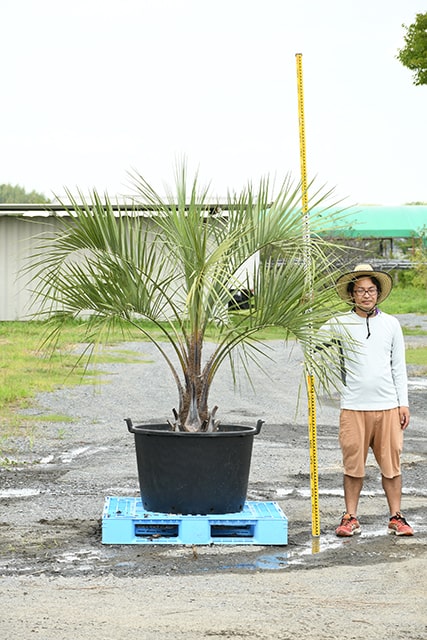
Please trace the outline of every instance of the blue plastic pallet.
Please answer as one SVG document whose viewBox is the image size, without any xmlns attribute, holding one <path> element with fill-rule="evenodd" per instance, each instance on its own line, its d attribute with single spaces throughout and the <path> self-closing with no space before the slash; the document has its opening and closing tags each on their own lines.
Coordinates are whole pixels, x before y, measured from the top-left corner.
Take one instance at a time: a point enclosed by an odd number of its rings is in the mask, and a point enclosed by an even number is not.
<svg viewBox="0 0 427 640">
<path fill-rule="evenodd" d="M 150 512 L 145 510 L 139 497 L 106 497 L 102 520 L 102 544 L 186 544 L 197 545 L 224 544 L 247 545 L 286 545 L 288 541 L 288 533 L 287 518 L 276 502 L 268 502 L 246 501 L 243 511 L 237 513 L 201 515 L 181 515 Z"/>
</svg>

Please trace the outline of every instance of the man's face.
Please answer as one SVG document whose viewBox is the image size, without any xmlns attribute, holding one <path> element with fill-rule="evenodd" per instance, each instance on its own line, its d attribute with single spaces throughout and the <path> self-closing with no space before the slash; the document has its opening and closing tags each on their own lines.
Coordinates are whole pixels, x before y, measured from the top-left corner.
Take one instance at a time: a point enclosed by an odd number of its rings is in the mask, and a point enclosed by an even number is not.
<svg viewBox="0 0 427 640">
<path fill-rule="evenodd" d="M 377 302 L 378 294 L 377 288 L 370 277 L 366 277 L 356 280 L 354 287 L 353 294 L 354 301 L 357 306 L 363 310 L 368 311 L 374 307 Z"/>
</svg>

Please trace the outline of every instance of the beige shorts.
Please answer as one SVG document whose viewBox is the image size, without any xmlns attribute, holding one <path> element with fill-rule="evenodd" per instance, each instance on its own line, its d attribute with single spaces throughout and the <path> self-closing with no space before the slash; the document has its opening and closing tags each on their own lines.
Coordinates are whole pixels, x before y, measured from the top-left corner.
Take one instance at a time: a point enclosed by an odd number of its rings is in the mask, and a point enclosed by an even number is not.
<svg viewBox="0 0 427 640">
<path fill-rule="evenodd" d="M 403 432 L 401 428 L 398 408 L 380 411 L 359 411 L 342 409 L 340 415 L 339 440 L 342 452 L 344 469 L 345 474 L 354 477 L 364 477 L 367 457 L 369 448 L 371 448 L 383 476 L 389 478 L 401 475 L 400 457 L 403 445 Z"/>
</svg>

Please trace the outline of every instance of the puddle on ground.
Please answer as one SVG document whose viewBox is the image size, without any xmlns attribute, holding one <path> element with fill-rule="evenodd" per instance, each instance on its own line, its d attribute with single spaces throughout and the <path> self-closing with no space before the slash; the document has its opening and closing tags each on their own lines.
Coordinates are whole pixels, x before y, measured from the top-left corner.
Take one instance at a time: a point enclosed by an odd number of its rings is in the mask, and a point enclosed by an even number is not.
<svg viewBox="0 0 427 640">
<path fill-rule="evenodd" d="M 61 453 L 56 458 L 52 455 L 48 455 L 40 460 L 39 465 L 46 466 L 50 464 L 61 463 L 70 463 L 72 462 L 81 456 L 92 456 L 97 454 L 100 452 L 108 450 L 108 447 L 104 446 L 95 447 L 88 445 L 69 450 Z"/>
<path fill-rule="evenodd" d="M 80 549 L 79 551 L 71 552 L 65 552 L 56 555 L 56 563 L 62 566 L 53 570 L 60 571 L 64 565 L 72 565 L 80 571 L 90 570 L 93 566 L 93 562 L 98 562 L 102 560 L 102 550 L 92 550 Z"/>
<path fill-rule="evenodd" d="M 65 451 L 56 455 L 50 454 L 37 460 L 31 459 L 24 460 L 12 459 L 8 459 L 9 464 L 13 464 L 14 471 L 20 471 L 25 470 L 29 467 L 27 466 L 36 464 L 40 467 L 46 467 L 57 464 L 69 464 L 81 457 L 93 456 L 101 452 L 107 451 L 110 449 L 106 446 L 101 446 L 95 447 L 91 445 L 87 445 Z"/>
<path fill-rule="evenodd" d="M 276 491 L 277 497 L 279 498 L 287 496 L 294 495 L 300 496 L 304 498 L 309 498 L 311 495 L 311 488 L 278 488 Z M 336 489 L 319 489 L 319 495 L 330 496 L 343 497 L 343 488 L 338 488 Z M 383 491 L 379 489 L 380 490 L 372 491 L 362 490 L 361 496 L 368 496 L 383 495 Z"/>
<path fill-rule="evenodd" d="M 410 390 L 423 390 L 427 389 L 427 378 L 423 378 L 419 377 L 421 378 L 409 378 L 408 381 L 408 386 Z"/>
<path fill-rule="evenodd" d="M 288 488 L 290 489 L 282 488 L 277 488 L 276 493 L 278 499 L 291 496 L 300 496 L 304 498 L 311 498 L 311 489 L 307 488 Z M 427 489 L 416 487 L 402 487 L 402 494 L 405 495 L 418 496 L 422 497 L 427 495 Z M 328 496 L 343 497 L 343 491 L 342 487 L 337 489 L 319 489 L 319 496 Z M 370 497 L 380 496 L 384 495 L 384 491 L 380 488 L 376 490 L 361 490 L 361 496 Z"/>
<path fill-rule="evenodd" d="M 224 566 L 220 568 L 224 570 L 240 569 L 257 571 L 262 570 L 282 570 L 294 566 L 309 565 L 311 558 L 315 555 L 339 548 L 349 544 L 365 544 L 376 538 L 396 538 L 388 535 L 386 522 L 381 527 L 377 528 L 362 525 L 362 533 L 353 537 L 339 538 L 332 532 L 316 537 L 311 537 L 304 543 L 292 549 L 287 548 L 282 551 L 262 554 L 248 562 Z M 423 524 L 421 516 L 416 516 L 410 521 L 414 526 L 415 533 L 414 537 L 401 537 L 395 539 L 401 545 L 425 544 L 419 536 L 427 532 L 427 526 Z"/>
<path fill-rule="evenodd" d="M 41 494 L 41 489 L 34 489 L 26 488 L 16 489 L 10 488 L 12 489 L 5 489 L 0 491 L 0 498 L 15 498 L 30 497 Z"/>
<path fill-rule="evenodd" d="M 225 570 L 229 569 L 264 570 L 282 570 L 289 567 L 308 563 L 309 558 L 316 554 L 328 551 L 342 546 L 344 540 L 339 538 L 332 534 L 310 539 L 304 544 L 295 549 L 272 553 L 265 553 L 248 562 L 221 568 Z M 384 530 L 380 533 L 384 536 Z M 372 531 L 369 536 L 372 537 Z M 358 536 L 359 540 L 362 537 Z"/>
<path fill-rule="evenodd" d="M 229 570 L 238 569 L 258 571 L 263 570 L 276 571 L 286 569 L 294 566 L 309 565 L 312 557 L 318 554 L 333 550 L 352 543 L 359 544 L 363 544 L 368 542 L 374 538 L 385 537 L 389 537 L 384 526 L 379 529 L 364 529 L 361 535 L 345 538 L 338 538 L 333 533 L 309 540 L 306 544 L 299 546 L 298 548 L 277 553 L 266 553 L 259 556 L 248 562 L 224 566 L 221 567 L 222 570 Z M 418 544 L 415 536 L 410 538 L 405 538 L 403 542 L 408 543 L 414 542 Z M 417 528 L 418 533 L 423 532 Z M 399 538 L 399 541 L 403 540 L 403 538 Z"/>
<path fill-rule="evenodd" d="M 69 451 L 65 452 L 60 455 L 60 459 L 62 463 L 69 463 L 83 454 L 87 453 L 90 449 L 89 445 L 84 447 L 77 448 Z"/>
<path fill-rule="evenodd" d="M 231 556 L 234 552 L 246 558 L 252 554 L 244 554 L 241 546 L 217 546 L 217 561 L 204 564 L 202 549 L 194 557 L 198 558 L 196 565 L 192 565 L 191 573 L 208 573 L 214 571 L 282 571 L 297 567 L 310 567 L 314 558 L 320 554 L 342 548 L 345 554 L 345 549 L 349 544 L 354 548 L 360 545 L 368 545 L 364 552 L 364 556 L 379 556 L 382 552 L 375 548 L 370 551 L 369 542 L 376 538 L 391 539 L 388 557 L 400 557 L 408 552 L 408 545 L 425 545 L 425 539 L 420 534 L 426 534 L 427 528 L 420 517 L 414 519 L 415 536 L 408 538 L 397 538 L 387 535 L 386 524 L 378 528 L 364 526 L 361 535 L 347 538 L 337 538 L 333 531 L 318 537 L 307 536 L 306 540 L 294 546 L 275 547 L 271 548 L 261 546 L 252 550 L 258 552 L 255 556 L 240 562 L 231 562 Z M 47 568 L 43 568 L 27 565 L 14 568 L 20 573 L 32 573 L 37 569 L 61 575 L 89 573 L 93 571 L 104 570 L 105 566 L 132 573 L 140 568 L 141 560 L 138 552 L 136 561 L 134 554 L 130 558 L 125 552 L 123 558 L 118 550 L 121 545 L 116 545 L 116 550 L 112 552 L 110 548 L 105 548 L 102 544 L 101 548 L 82 548 L 71 550 L 57 550 L 52 565 Z M 171 559 L 176 560 L 173 569 L 180 573 L 180 557 L 188 558 L 189 553 L 194 553 L 194 548 L 189 545 L 172 545 L 168 548 L 153 549 L 154 554 L 159 554 L 159 560 L 166 558 L 169 572 Z M 7 561 L 5 565 L 0 562 L 0 573 L 9 569 Z M 213 549 L 206 547 L 206 551 L 211 559 Z M 186 573 L 188 569 L 184 563 L 182 572 Z M 245 551 L 250 552 L 250 546 Z M 118 556 L 115 562 L 117 551 Z"/>
</svg>

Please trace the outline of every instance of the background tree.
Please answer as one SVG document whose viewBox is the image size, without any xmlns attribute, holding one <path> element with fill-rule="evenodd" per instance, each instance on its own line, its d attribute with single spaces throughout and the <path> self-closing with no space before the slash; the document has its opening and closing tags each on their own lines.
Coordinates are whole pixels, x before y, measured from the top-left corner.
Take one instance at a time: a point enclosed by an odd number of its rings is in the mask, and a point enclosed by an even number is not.
<svg viewBox="0 0 427 640">
<path fill-rule="evenodd" d="M 0 184 L 0 203 L 9 203 L 7 204 L 16 203 L 21 204 L 25 203 L 38 204 L 49 203 L 50 201 L 44 194 L 34 191 L 26 192 L 24 188 L 18 185 L 4 184 Z"/>
<path fill-rule="evenodd" d="M 422 14 L 416 14 L 415 22 L 409 26 L 402 25 L 406 30 L 404 37 L 405 45 L 398 53 L 397 58 L 403 65 L 412 71 L 414 71 L 413 82 L 416 85 L 423 85 L 427 84 L 427 13 Z"/>
<path fill-rule="evenodd" d="M 423 227 L 420 233 L 421 238 L 413 248 L 410 257 L 413 264 L 413 274 L 412 285 L 424 288 L 427 292 L 427 227 Z"/>
</svg>

